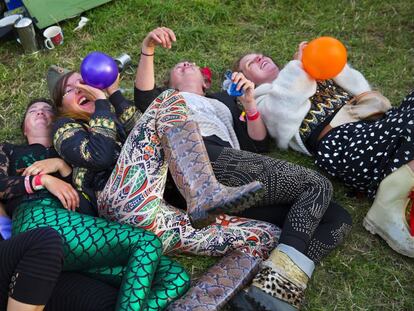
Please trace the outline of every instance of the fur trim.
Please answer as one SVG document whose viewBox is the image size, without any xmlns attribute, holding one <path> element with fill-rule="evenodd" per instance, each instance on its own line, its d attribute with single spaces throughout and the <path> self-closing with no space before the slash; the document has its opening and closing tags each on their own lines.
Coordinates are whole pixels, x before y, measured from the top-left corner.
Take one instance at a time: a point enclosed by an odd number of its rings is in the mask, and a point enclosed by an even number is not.
<svg viewBox="0 0 414 311">
<path fill-rule="evenodd" d="M 316 82 L 303 70 L 301 62 L 297 61 L 290 61 L 281 71 L 276 79 L 270 85 L 269 83 L 261 85 L 255 90 L 255 95 L 257 102 L 258 108 L 265 123 L 270 135 L 275 139 L 278 147 L 282 149 L 287 149 L 290 141 L 298 131 L 303 120 L 310 108 L 310 103 L 308 99 L 316 92 Z"/>
</svg>

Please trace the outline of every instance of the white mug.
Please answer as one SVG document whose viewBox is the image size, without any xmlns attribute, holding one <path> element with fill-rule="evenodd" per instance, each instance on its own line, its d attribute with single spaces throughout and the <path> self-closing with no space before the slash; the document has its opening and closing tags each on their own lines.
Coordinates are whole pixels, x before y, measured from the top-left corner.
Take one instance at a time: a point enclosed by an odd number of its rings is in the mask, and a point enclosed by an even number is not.
<svg viewBox="0 0 414 311">
<path fill-rule="evenodd" d="M 53 49 L 56 47 L 55 46 L 63 44 L 63 34 L 62 29 L 58 26 L 51 26 L 44 31 L 43 34 L 46 39 L 44 41 L 45 47 L 49 49 Z"/>
</svg>

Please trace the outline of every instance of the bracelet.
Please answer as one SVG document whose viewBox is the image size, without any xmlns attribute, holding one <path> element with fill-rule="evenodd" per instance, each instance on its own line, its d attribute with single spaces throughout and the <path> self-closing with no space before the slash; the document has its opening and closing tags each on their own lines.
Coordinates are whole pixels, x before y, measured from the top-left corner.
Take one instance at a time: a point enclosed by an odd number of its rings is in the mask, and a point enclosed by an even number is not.
<svg viewBox="0 0 414 311">
<path fill-rule="evenodd" d="M 141 49 L 141 55 L 151 57 L 149 56 L 154 56 L 155 54 L 155 52 L 151 54 L 148 54 L 144 53 Z"/>
<path fill-rule="evenodd" d="M 259 111 L 255 111 L 257 112 L 252 115 L 246 114 L 247 120 L 249 121 L 253 121 L 259 118 L 260 114 Z"/>
<path fill-rule="evenodd" d="M 44 174 L 38 174 L 40 175 L 36 175 L 33 180 L 34 184 L 33 189 L 36 191 L 44 189 L 44 186 L 43 186 L 41 178 Z"/>
<path fill-rule="evenodd" d="M 33 194 L 34 192 L 34 191 L 31 185 L 31 182 L 30 177 L 32 176 L 26 176 L 24 180 L 25 189 L 28 194 Z"/>
<path fill-rule="evenodd" d="M 254 108 L 250 109 L 246 109 L 245 111 L 248 116 L 252 116 L 256 114 L 257 112 L 257 108 Z"/>
</svg>

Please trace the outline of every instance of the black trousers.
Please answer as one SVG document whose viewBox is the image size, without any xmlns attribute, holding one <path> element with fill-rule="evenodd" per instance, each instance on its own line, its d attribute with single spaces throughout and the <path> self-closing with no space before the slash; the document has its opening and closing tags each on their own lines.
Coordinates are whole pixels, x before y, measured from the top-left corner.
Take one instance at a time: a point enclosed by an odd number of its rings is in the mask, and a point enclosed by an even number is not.
<svg viewBox="0 0 414 311">
<path fill-rule="evenodd" d="M 77 273 L 61 273 L 63 258 L 62 243 L 61 238 L 56 231 L 50 228 L 39 228 L 18 235 L 8 240 L 0 242 L 0 310 L 6 310 L 9 296 L 22 303 L 38 305 L 46 305 L 45 310 L 57 310 L 61 311 L 70 310 L 114 310 L 117 297 L 117 289 L 106 284 Z"/>
</svg>

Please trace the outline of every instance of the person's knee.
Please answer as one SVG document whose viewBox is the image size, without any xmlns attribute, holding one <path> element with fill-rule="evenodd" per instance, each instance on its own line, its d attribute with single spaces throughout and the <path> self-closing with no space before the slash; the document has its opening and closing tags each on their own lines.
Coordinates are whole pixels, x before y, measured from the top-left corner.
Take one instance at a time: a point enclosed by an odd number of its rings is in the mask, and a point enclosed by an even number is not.
<svg viewBox="0 0 414 311">
<path fill-rule="evenodd" d="M 161 240 L 157 235 L 152 232 L 144 230 L 142 230 L 142 233 L 138 236 L 136 241 L 137 245 L 144 243 L 148 245 L 148 247 L 153 248 L 153 252 L 154 250 L 160 257 L 163 252 L 163 244 Z"/>
<path fill-rule="evenodd" d="M 311 170 L 310 169 L 310 173 L 307 174 L 308 181 L 310 185 L 317 188 L 321 190 L 325 193 L 331 195 L 332 195 L 333 191 L 333 186 L 330 180 L 329 179 L 318 172 Z"/>
<path fill-rule="evenodd" d="M 33 239 L 32 244 L 33 248 L 37 248 L 51 253 L 60 254 L 63 258 L 63 242 L 61 237 L 59 233 L 55 230 L 49 227 L 45 227 L 43 228 L 39 228 L 32 230 L 33 234 Z"/>
</svg>

